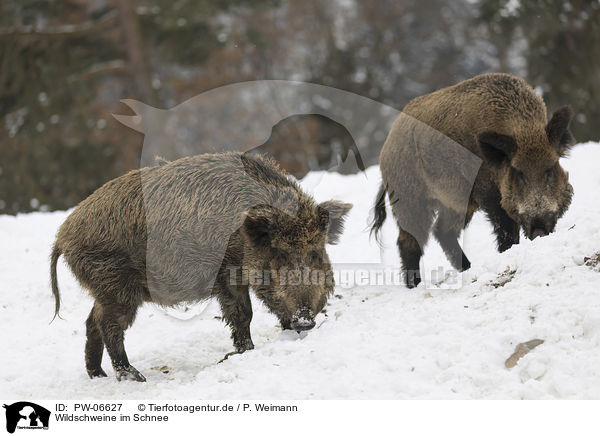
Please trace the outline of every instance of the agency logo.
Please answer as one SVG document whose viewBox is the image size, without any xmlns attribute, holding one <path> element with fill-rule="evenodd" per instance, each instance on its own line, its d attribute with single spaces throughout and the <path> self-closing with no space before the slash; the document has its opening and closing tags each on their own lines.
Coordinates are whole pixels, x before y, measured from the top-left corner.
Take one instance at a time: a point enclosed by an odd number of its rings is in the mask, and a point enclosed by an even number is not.
<svg viewBox="0 0 600 436">
<path fill-rule="evenodd" d="M 48 429 L 51 412 L 45 408 L 34 403 L 22 401 L 24 402 L 17 402 L 10 405 L 2 405 L 6 410 L 6 428 L 9 433 L 14 433 L 16 429 Z"/>
</svg>

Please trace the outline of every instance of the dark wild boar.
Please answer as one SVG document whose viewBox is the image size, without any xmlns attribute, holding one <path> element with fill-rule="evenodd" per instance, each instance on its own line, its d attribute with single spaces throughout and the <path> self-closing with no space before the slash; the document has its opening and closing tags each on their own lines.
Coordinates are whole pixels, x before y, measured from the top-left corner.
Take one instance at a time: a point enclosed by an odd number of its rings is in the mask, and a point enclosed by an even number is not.
<svg viewBox="0 0 600 436">
<path fill-rule="evenodd" d="M 85 350 L 86 369 L 90 377 L 105 377 L 101 362 L 104 346 L 110 356 L 117 378 L 144 381 L 144 376 L 129 364 L 123 343 L 124 331 L 133 323 L 138 307 L 146 301 L 166 306 L 216 297 L 220 304 L 225 322 L 231 327 L 235 352 L 240 353 L 254 348 L 250 334 L 252 311 L 248 285 L 277 317 L 284 329 L 309 330 L 315 325 L 314 317 L 321 311 L 333 289 L 333 276 L 324 244 L 335 243 L 342 231 L 344 217 L 352 205 L 329 200 L 317 205 L 273 160 L 236 153 L 222 153 L 193 156 L 130 172 L 105 184 L 79 204 L 59 229 L 51 257 L 51 281 L 58 315 L 60 304 L 56 270 L 57 261 L 61 253 L 78 280 L 94 299 L 94 304 L 86 323 L 87 339 Z"/>
<path fill-rule="evenodd" d="M 483 210 L 492 224 L 500 252 L 519 242 L 520 227 L 529 239 L 549 234 L 570 204 L 573 190 L 559 161 L 571 147 L 573 140 L 569 128 L 573 110 L 566 106 L 556 110 L 548 122 L 545 103 L 524 80 L 507 74 L 485 74 L 414 99 L 408 103 L 392 127 L 380 155 L 382 185 L 377 196 L 372 231 L 377 234 L 386 218 L 385 199 L 387 193 L 400 230 L 397 242 L 407 286 L 416 287 L 421 280 L 419 263 L 433 224 L 433 232 L 454 268 L 461 272 L 471 266 L 458 242 L 459 235 L 476 210 Z M 465 174 L 460 152 L 447 153 L 451 143 L 479 158 L 471 181 Z M 441 142 L 432 131 L 447 139 Z M 436 163 L 436 156 L 444 156 L 441 161 Z M 461 202 L 460 195 L 464 195 L 464 208 Z"/>
</svg>

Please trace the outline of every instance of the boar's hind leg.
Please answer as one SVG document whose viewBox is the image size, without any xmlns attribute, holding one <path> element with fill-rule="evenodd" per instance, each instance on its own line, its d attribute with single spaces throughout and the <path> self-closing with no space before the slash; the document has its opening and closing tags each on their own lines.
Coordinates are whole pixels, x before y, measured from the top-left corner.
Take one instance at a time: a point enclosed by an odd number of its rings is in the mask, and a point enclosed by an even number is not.
<svg viewBox="0 0 600 436">
<path fill-rule="evenodd" d="M 397 240 L 405 282 L 407 288 L 414 288 L 421 282 L 420 261 L 423 254 L 423 248 L 429 237 L 434 214 L 432 204 L 426 200 L 426 196 L 419 186 L 415 186 L 416 192 L 410 192 L 405 189 L 393 190 L 388 191 L 393 214 L 396 219 L 399 229 L 399 235 Z"/>
<path fill-rule="evenodd" d="M 118 380 L 124 379 L 138 381 L 146 381 L 145 377 L 129 363 L 124 346 L 124 330 L 132 324 L 137 310 L 137 306 L 130 304 L 112 304 L 101 306 L 101 314 L 98 322 L 103 341 L 109 355 Z"/>
<path fill-rule="evenodd" d="M 253 316 L 249 293 L 249 289 L 248 285 L 243 285 L 227 284 L 225 278 L 220 281 L 219 291 L 217 295 L 225 322 L 231 327 L 233 343 L 237 353 L 243 353 L 244 351 L 254 349 L 254 345 L 251 338 L 250 331 L 250 324 Z"/>
<path fill-rule="evenodd" d="M 457 240 L 464 225 L 464 221 L 458 215 L 446 210 L 440 210 L 434 229 L 434 235 L 440 244 L 452 266 L 459 271 L 465 271 L 471 267 L 470 263 L 459 244 Z"/>
<path fill-rule="evenodd" d="M 86 322 L 87 341 L 85 347 L 85 362 L 87 372 L 90 378 L 101 377 L 105 377 L 107 376 L 101 367 L 102 356 L 104 348 L 104 345 L 98 323 L 99 313 L 100 308 L 97 303 L 95 303 Z"/>
<path fill-rule="evenodd" d="M 397 242 L 402 262 L 402 267 L 406 286 L 409 288 L 415 288 L 421 281 L 420 264 L 420 260 L 423 254 L 423 251 L 417 240 L 410 234 L 404 230 L 400 229 Z"/>
</svg>

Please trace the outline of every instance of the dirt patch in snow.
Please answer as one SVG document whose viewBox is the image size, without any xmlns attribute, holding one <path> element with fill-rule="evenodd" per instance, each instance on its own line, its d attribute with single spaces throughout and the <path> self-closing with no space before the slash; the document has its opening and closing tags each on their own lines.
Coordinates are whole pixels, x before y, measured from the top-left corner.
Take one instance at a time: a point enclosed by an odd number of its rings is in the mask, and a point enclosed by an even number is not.
<svg viewBox="0 0 600 436">
<path fill-rule="evenodd" d="M 584 260 L 585 265 L 595 270 L 600 272 L 600 253 L 597 253 L 590 257 L 585 257 Z"/>
<path fill-rule="evenodd" d="M 511 269 L 507 268 L 504 272 L 499 275 L 496 281 L 491 281 L 490 284 L 493 288 L 497 288 L 505 286 L 508 283 L 513 280 L 516 274 L 516 270 Z"/>
</svg>

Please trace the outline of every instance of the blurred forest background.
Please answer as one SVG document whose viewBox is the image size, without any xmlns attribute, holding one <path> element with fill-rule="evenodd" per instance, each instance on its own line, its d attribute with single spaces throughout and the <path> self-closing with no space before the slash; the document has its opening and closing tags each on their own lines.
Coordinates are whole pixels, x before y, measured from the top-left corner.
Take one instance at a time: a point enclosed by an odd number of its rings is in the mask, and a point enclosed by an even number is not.
<svg viewBox="0 0 600 436">
<path fill-rule="evenodd" d="M 0 5 L 0 214 L 71 208 L 107 180 L 138 166 L 143 136 L 117 122 L 110 113 L 131 114 L 118 100 L 129 97 L 159 108 L 170 108 L 208 89 L 242 81 L 266 79 L 300 80 L 331 86 L 372 98 L 400 110 L 411 98 L 485 72 L 511 72 L 527 79 L 544 98 L 550 111 L 563 104 L 571 104 L 577 114 L 572 128 L 578 141 L 600 139 L 600 0 L 379 0 L 375 1 L 335 0 L 1 0 Z M 276 125 L 272 138 L 261 148 L 273 154 L 288 171 L 301 178 L 310 169 L 328 169 L 335 160 L 333 150 L 351 141 L 345 128 L 321 116 L 297 116 Z M 367 165 L 376 162 L 378 156 L 361 149 Z M 387 132 L 381 132 L 376 139 L 382 143 Z"/>
</svg>

